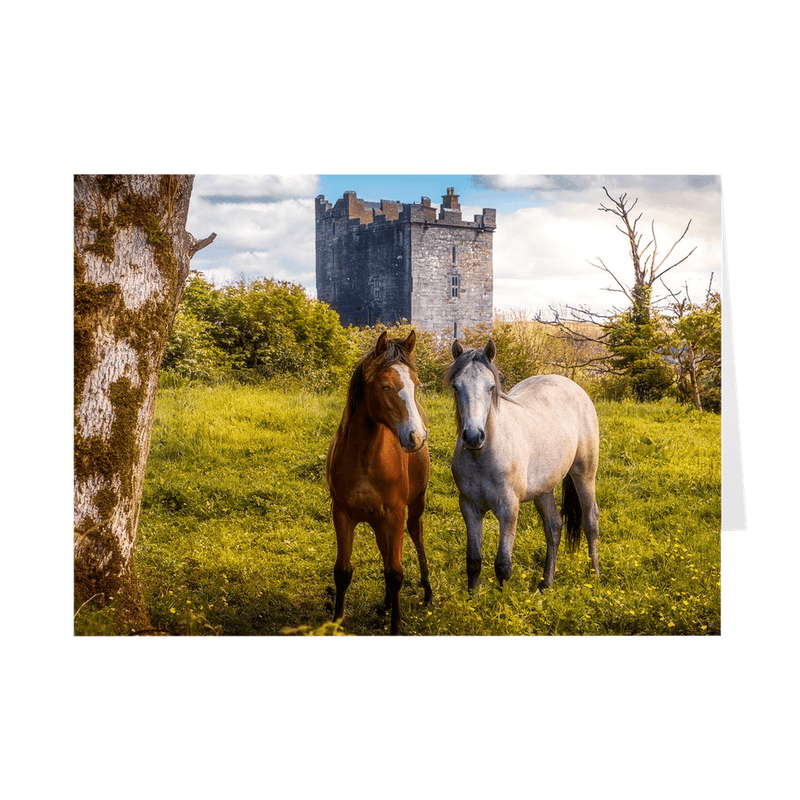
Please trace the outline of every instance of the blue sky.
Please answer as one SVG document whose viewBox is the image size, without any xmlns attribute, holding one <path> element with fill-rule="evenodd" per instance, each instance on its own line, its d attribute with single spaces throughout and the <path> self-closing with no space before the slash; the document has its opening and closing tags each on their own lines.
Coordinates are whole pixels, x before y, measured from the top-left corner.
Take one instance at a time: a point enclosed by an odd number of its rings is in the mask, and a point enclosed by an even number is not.
<svg viewBox="0 0 800 800">
<path fill-rule="evenodd" d="M 357 185 L 362 199 L 378 200 L 383 199 L 417 203 L 422 196 L 429 197 L 434 204 L 438 204 L 447 187 L 454 187 L 462 205 L 488 207 L 503 212 L 511 212 L 536 200 L 528 192 L 503 190 L 477 184 L 470 175 L 363 175 L 319 175 L 320 189 L 327 199 L 341 197 L 343 193 Z"/>
<path fill-rule="evenodd" d="M 692 219 L 688 234 L 668 264 L 697 248 L 692 257 L 670 274 L 669 289 L 677 291 L 687 284 L 693 300 L 701 301 L 712 273 L 716 275 L 715 287 L 720 288 L 722 255 L 720 180 L 713 176 L 580 176 L 408 174 L 303 175 L 196 175 L 188 228 L 198 239 L 216 231 L 216 242 L 196 255 L 191 266 L 219 285 L 235 280 L 267 277 L 299 283 L 315 296 L 314 198 L 321 193 L 332 204 L 346 191 L 354 191 L 362 200 L 416 202 L 425 195 L 437 206 L 448 187 L 455 187 L 466 220 L 488 208 L 497 209 L 497 229 L 494 236 L 494 305 L 497 312 L 532 315 L 573 306 L 603 313 L 626 304 L 611 278 L 589 264 L 601 258 L 624 283 L 631 281 L 627 240 L 615 227 L 618 218 L 599 210 L 600 204 L 609 204 L 603 186 L 616 198 L 626 192 L 630 202 L 637 198 L 636 214 L 643 214 L 638 226 L 645 244 L 650 240 L 653 221 L 659 253 L 665 254 Z"/>
</svg>

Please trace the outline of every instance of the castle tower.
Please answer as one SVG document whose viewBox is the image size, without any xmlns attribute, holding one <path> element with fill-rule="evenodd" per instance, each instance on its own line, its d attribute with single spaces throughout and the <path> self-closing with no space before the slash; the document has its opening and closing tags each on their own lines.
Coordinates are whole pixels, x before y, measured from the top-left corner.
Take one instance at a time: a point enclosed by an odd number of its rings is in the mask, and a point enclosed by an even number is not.
<svg viewBox="0 0 800 800">
<path fill-rule="evenodd" d="M 461 336 L 464 329 L 480 324 L 492 325 L 493 290 L 492 236 L 497 224 L 495 209 L 485 209 L 470 222 L 463 220 L 458 196 L 453 188 L 447 188 L 437 217 L 429 199 L 422 196 L 420 203 L 402 204 L 397 201 L 366 202 L 358 198 L 354 192 L 347 192 L 332 206 L 321 194 L 315 200 L 317 297 L 339 313 L 342 324 L 371 325 L 380 320 L 388 325 L 404 319 L 425 329 L 447 336 Z"/>
</svg>

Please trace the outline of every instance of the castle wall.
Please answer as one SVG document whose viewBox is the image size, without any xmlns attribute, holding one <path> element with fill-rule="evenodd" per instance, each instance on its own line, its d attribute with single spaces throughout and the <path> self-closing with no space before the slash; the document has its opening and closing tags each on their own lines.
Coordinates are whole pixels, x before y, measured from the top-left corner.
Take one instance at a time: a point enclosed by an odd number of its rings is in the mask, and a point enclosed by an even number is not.
<svg viewBox="0 0 800 800">
<path fill-rule="evenodd" d="M 348 191 L 333 207 L 320 194 L 316 201 L 317 296 L 337 311 L 343 324 L 370 325 L 380 320 L 388 324 L 405 319 L 425 329 L 449 336 L 460 335 L 464 328 L 483 323 L 491 325 L 493 308 L 492 237 L 495 226 L 495 210 L 486 209 L 471 222 L 463 222 L 457 195 L 449 188 L 437 217 L 428 197 L 417 204 L 403 204 L 382 200 L 380 204 L 364 202 Z"/>
<path fill-rule="evenodd" d="M 411 247 L 414 254 L 412 273 L 413 288 L 410 319 L 424 329 L 455 337 L 462 335 L 464 329 L 480 324 L 491 325 L 493 314 L 492 232 L 479 228 L 414 226 L 411 232 Z"/>
</svg>

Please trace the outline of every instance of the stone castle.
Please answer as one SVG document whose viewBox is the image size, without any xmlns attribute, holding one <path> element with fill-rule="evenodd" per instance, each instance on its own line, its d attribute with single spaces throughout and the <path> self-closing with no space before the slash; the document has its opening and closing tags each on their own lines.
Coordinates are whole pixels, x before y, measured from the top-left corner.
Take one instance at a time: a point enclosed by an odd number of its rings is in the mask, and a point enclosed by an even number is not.
<svg viewBox="0 0 800 800">
<path fill-rule="evenodd" d="M 444 336 L 459 337 L 464 329 L 480 324 L 491 325 L 493 309 L 492 241 L 496 223 L 496 209 L 485 209 L 471 221 L 464 221 L 455 188 L 448 188 L 437 217 L 429 199 L 423 196 L 420 203 L 402 204 L 396 201 L 365 202 L 348 191 L 333 206 L 320 194 L 315 200 L 317 297 L 339 313 L 342 324 L 371 325 L 379 321 L 389 324 L 404 320 Z"/>
</svg>

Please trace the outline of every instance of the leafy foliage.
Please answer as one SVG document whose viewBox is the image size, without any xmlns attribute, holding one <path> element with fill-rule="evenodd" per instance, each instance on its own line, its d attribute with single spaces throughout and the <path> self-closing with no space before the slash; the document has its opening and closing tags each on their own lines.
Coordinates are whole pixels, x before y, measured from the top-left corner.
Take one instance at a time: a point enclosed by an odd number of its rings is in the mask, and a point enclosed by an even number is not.
<svg viewBox="0 0 800 800">
<path fill-rule="evenodd" d="M 217 345 L 213 335 L 213 326 L 209 321 L 193 314 L 188 307 L 182 305 L 178 310 L 170 339 L 162 363 L 162 368 L 188 379 L 209 382 L 216 382 L 226 375 L 231 367 L 231 360 L 226 352 Z"/>
<path fill-rule="evenodd" d="M 721 303 L 718 293 L 709 292 L 704 305 L 695 305 L 686 297 L 676 301 L 665 313 L 651 308 L 646 322 L 637 317 L 634 308 L 613 317 L 605 324 L 610 371 L 619 376 L 619 384 L 638 401 L 655 401 L 668 396 L 675 397 L 679 402 L 693 404 L 698 408 L 718 412 L 721 408 Z"/>
<path fill-rule="evenodd" d="M 284 385 L 321 391 L 344 385 L 356 363 L 384 329 L 392 337 L 405 337 L 413 326 L 406 323 L 342 328 L 336 313 L 325 304 L 308 297 L 300 285 L 263 279 L 216 289 L 198 273 L 193 273 L 184 293 L 163 364 L 162 386 L 180 386 L 182 381 L 216 383 L 226 380 L 242 383 L 282 380 Z M 704 409 L 719 410 L 720 359 L 719 302 L 715 305 L 684 306 L 669 317 L 653 309 L 643 318 L 632 309 L 607 320 L 603 325 L 574 322 L 566 336 L 563 328 L 509 315 L 496 318 L 492 327 L 481 326 L 465 331 L 462 342 L 468 347 L 482 347 L 492 337 L 501 355 L 504 384 L 508 388 L 532 374 L 559 373 L 579 382 L 595 398 L 657 400 L 669 396 L 692 403 L 689 361 L 698 377 Z M 440 391 L 442 376 L 450 360 L 451 340 L 418 329 L 416 358 L 421 385 L 426 392 Z"/>
<path fill-rule="evenodd" d="M 676 305 L 676 318 L 674 324 L 674 334 L 677 371 L 677 387 L 678 399 L 682 402 L 693 403 L 704 409 L 719 412 L 721 408 L 721 302 L 719 294 L 710 292 L 703 306 L 692 304 L 688 302 Z"/>
<path fill-rule="evenodd" d="M 641 321 L 635 310 L 631 309 L 615 316 L 605 325 L 607 333 L 606 343 L 611 355 L 609 361 L 612 371 L 621 376 L 635 399 L 640 402 L 661 400 L 675 382 L 674 372 L 663 356 L 670 348 L 670 340 L 664 329 L 662 320 L 655 311 L 651 311 L 646 321 Z"/>
<path fill-rule="evenodd" d="M 206 379 L 226 376 L 246 382 L 281 375 L 301 375 L 327 384 L 341 379 L 350 361 L 350 344 L 334 312 L 325 304 L 308 297 L 300 285 L 261 278 L 248 284 L 243 281 L 220 289 L 213 287 L 198 273 L 194 273 L 184 293 L 174 331 L 164 359 L 164 368 L 190 379 Z"/>
</svg>

